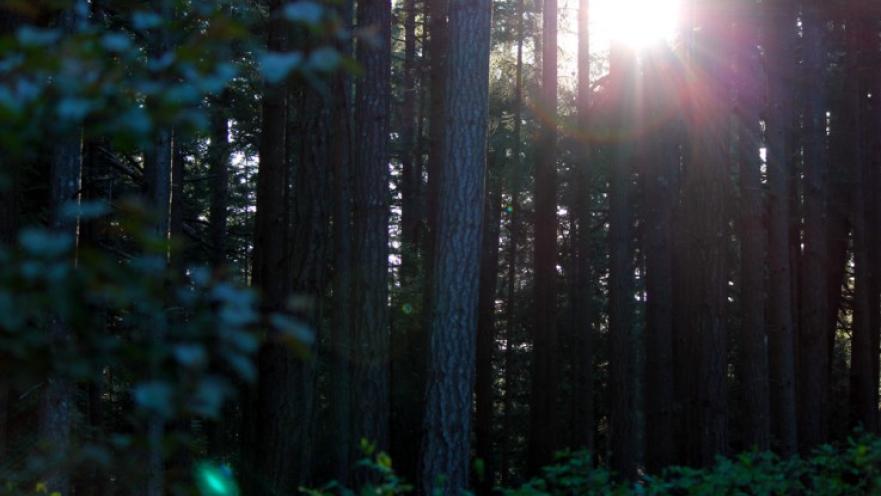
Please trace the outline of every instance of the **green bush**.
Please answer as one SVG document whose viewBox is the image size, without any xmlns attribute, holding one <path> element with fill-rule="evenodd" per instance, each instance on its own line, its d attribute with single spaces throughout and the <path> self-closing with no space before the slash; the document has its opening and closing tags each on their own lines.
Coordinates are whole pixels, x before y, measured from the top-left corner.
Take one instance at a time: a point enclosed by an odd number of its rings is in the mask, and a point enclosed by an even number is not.
<svg viewBox="0 0 881 496">
<path fill-rule="evenodd" d="M 783 459 L 770 452 L 748 452 L 729 458 L 719 458 L 714 466 L 706 469 L 672 467 L 657 475 L 643 475 L 637 482 L 621 481 L 607 468 L 595 465 L 591 455 L 584 451 L 559 453 L 557 463 L 544 468 L 541 475 L 516 488 L 498 488 L 497 492 L 505 496 L 779 496 L 789 495 L 810 496 L 858 495 L 881 494 L 881 438 L 858 432 L 841 446 L 825 445 L 815 450 L 810 458 Z M 386 495 L 409 494 L 413 488 L 394 474 L 391 463 L 385 453 L 372 454 L 361 464 L 377 474 L 376 482 L 354 490 L 335 482 L 326 485 L 320 490 L 302 489 L 309 496 L 352 495 Z"/>
</svg>

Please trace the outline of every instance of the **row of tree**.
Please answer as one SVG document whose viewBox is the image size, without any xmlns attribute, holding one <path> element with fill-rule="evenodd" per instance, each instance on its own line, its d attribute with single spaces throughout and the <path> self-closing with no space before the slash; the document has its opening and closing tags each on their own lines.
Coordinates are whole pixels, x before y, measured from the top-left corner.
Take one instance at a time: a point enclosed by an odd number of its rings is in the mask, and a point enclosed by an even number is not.
<svg viewBox="0 0 881 496">
<path fill-rule="evenodd" d="M 625 478 L 677 464 L 709 465 L 717 455 L 754 448 L 791 455 L 841 437 L 853 427 L 877 431 L 881 324 L 881 106 L 881 9 L 869 0 L 687 1 L 677 41 L 639 51 L 617 42 L 607 51 L 590 46 L 590 1 L 579 0 L 576 82 L 560 87 L 558 23 L 570 21 L 553 0 L 424 0 L 339 2 L 145 2 L 136 6 L 104 0 L 67 6 L 7 7 L 1 31 L 26 46 L 48 31 L 81 43 L 94 33 L 103 44 L 104 75 L 149 68 L 142 78 L 119 80 L 132 101 L 124 126 L 93 106 L 69 125 L 50 128 L 51 149 L 16 153 L 2 198 L 2 239 L 9 244 L 22 223 L 40 222 L 125 260 L 134 249 L 110 224 L 78 223 L 56 212 L 72 199 L 104 199 L 117 206 L 130 192 L 140 192 L 155 212 L 151 225 L 159 239 L 172 239 L 171 267 L 207 262 L 219 273 L 260 289 L 265 316 L 287 316 L 304 339 L 291 342 L 289 333 L 268 330 L 257 358 L 256 381 L 214 426 L 189 418 L 195 453 L 232 461 L 249 494 L 279 494 L 328 478 L 364 484 L 372 476 L 356 464 L 362 440 L 390 453 L 397 469 L 423 493 L 455 494 L 470 486 L 485 494 L 496 484 L 516 483 L 550 462 L 558 450 L 587 448 Z M 16 444 L 23 412 L 40 411 L 36 437 L 66 447 L 81 427 L 80 413 L 123 419 L 131 406 L 131 382 L 107 372 L 83 386 L 52 377 L 40 387 L 40 405 L 25 407 L 11 400 L 20 386 L 4 384 L 0 396 L 0 454 Z M 170 427 L 158 421 L 148 426 L 149 495 L 165 491 L 162 432 Z M 188 56 L 208 74 L 234 67 L 221 85 L 191 75 Z M 90 495 L 90 489 L 59 471 L 52 486 Z M 118 129 L 137 126 L 139 112 L 149 112 L 148 131 L 136 141 Z M 60 318 L 48 330 L 60 347 L 71 338 Z M 112 33 L 123 33 L 137 55 L 125 59 Z M 79 103 L 61 98 L 60 109 Z"/>
</svg>

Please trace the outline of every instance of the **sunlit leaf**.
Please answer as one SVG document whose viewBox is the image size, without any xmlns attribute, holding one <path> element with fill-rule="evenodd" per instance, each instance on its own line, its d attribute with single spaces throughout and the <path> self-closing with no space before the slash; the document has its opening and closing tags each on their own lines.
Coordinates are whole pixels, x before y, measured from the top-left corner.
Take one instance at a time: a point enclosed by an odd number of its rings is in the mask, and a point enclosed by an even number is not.
<svg viewBox="0 0 881 496">
<path fill-rule="evenodd" d="M 276 84 L 286 79 L 291 72 L 300 67 L 303 62 L 303 55 L 299 52 L 289 52 L 285 53 L 277 52 L 270 52 L 262 55 L 260 59 L 260 65 L 261 73 L 268 83 L 272 84 Z"/>
</svg>

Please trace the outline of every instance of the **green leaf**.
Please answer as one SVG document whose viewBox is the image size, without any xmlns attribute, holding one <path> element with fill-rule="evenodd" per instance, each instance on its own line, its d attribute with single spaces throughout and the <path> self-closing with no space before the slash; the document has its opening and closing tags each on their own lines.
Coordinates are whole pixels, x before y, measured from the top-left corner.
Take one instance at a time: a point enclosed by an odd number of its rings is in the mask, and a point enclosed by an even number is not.
<svg viewBox="0 0 881 496">
<path fill-rule="evenodd" d="M 27 228 L 22 231 L 19 236 L 19 242 L 23 249 L 34 255 L 44 257 L 56 257 L 65 254 L 71 250 L 73 246 L 73 241 L 72 237 L 66 234 L 62 233 L 51 232 L 47 230 L 35 228 Z"/>
<path fill-rule="evenodd" d="M 172 403 L 173 391 L 170 385 L 163 382 L 154 381 L 137 385 L 133 390 L 133 396 L 137 405 L 144 409 L 149 413 L 159 415 L 165 418 L 171 418 L 173 410 Z"/>
<path fill-rule="evenodd" d="M 157 13 L 142 11 L 138 11 L 132 14 L 132 25 L 137 30 L 147 30 L 156 28 L 162 24 L 162 19 Z"/>
<path fill-rule="evenodd" d="M 265 79 L 270 84 L 276 84 L 286 79 L 291 72 L 299 68 L 303 62 L 303 54 L 299 52 L 289 52 L 285 53 L 277 52 L 269 52 L 262 55 L 260 59 L 260 67 L 261 73 Z"/>
<path fill-rule="evenodd" d="M 342 57 L 335 48 L 325 46 L 312 51 L 309 55 L 308 65 L 310 69 L 320 72 L 331 72 L 340 67 Z"/>
<path fill-rule="evenodd" d="M 17 39 L 22 45 L 31 46 L 45 46 L 57 44 L 61 36 L 61 32 L 53 29 L 45 29 L 39 28 L 29 25 L 25 25 L 18 30 L 17 35 Z"/>
<path fill-rule="evenodd" d="M 322 19 L 324 14 L 324 10 L 323 6 L 308 0 L 296 1 L 285 6 L 284 11 L 285 18 L 294 22 L 300 22 L 311 25 L 318 24 Z"/>
</svg>

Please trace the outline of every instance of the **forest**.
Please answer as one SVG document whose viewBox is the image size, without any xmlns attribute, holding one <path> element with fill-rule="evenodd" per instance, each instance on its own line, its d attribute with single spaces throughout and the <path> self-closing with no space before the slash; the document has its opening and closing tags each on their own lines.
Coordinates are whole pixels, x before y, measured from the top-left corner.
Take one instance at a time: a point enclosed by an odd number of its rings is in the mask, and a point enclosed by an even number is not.
<svg viewBox="0 0 881 496">
<path fill-rule="evenodd" d="M 881 2 L 874 0 L 0 0 L 0 496 L 463 495 L 881 495 L 881 61 Z"/>
</svg>

